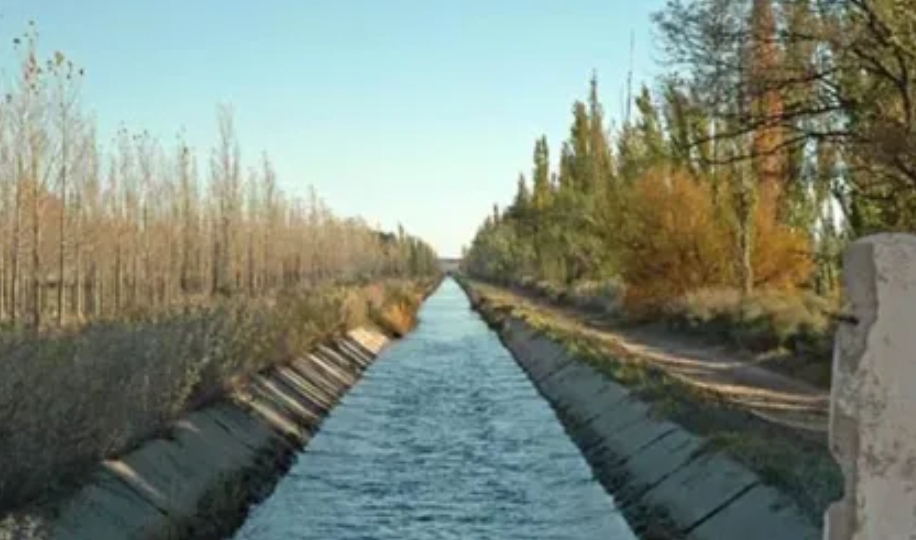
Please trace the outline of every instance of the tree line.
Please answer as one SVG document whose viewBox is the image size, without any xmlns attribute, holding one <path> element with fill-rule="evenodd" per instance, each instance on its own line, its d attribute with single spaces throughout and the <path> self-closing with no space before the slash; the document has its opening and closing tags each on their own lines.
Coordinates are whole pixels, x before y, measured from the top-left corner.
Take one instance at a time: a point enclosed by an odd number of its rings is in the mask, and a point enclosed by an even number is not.
<svg viewBox="0 0 916 540">
<path fill-rule="evenodd" d="M 636 108 L 616 127 L 609 126 L 598 98 L 597 82 L 593 77 L 588 97 L 573 104 L 570 134 L 560 147 L 557 168 L 553 168 L 546 138 L 536 140 L 531 171 L 519 177 L 516 198 L 503 209 L 496 207 L 479 229 L 465 255 L 467 269 L 482 277 L 513 281 L 525 277 L 569 284 L 584 280 L 622 279 L 632 305 L 653 309 L 688 291 L 709 287 L 734 287 L 746 293 L 759 288 L 810 289 L 827 296 L 837 292 L 840 253 L 850 239 L 877 231 L 913 229 L 916 222 L 916 22 L 912 11 L 894 0 L 672 0 L 652 17 L 665 51 L 666 72 L 653 87 L 644 86 L 629 100 Z"/>
<path fill-rule="evenodd" d="M 387 233 L 373 229 L 361 219 L 335 217 L 311 187 L 305 199 L 284 195 L 270 158 L 265 153 L 251 165 L 243 165 L 231 108 L 222 105 L 218 111 L 218 140 L 203 167 L 196 152 L 180 137 L 166 145 L 144 131 L 119 130 L 110 149 L 103 148 L 94 123 L 80 101 L 80 84 L 85 72 L 58 51 L 45 61 L 39 57 L 36 30 L 32 23 L 28 32 L 13 41 L 20 60 L 18 76 L 0 101 L 0 323 L 36 328 L 127 316 L 234 295 L 258 296 L 327 279 L 348 279 L 435 274 L 436 254 L 427 243 L 402 231 Z"/>
</svg>

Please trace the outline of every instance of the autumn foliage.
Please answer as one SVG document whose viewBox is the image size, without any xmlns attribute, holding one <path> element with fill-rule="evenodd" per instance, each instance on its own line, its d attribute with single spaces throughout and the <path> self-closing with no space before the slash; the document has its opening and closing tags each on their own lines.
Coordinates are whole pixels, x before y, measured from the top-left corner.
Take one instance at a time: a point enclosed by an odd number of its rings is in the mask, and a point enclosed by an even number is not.
<svg viewBox="0 0 916 540">
<path fill-rule="evenodd" d="M 657 167 L 648 172 L 636 183 L 626 206 L 626 222 L 629 228 L 624 235 L 622 253 L 622 276 L 627 285 L 627 303 L 630 308 L 639 312 L 663 307 L 666 302 L 695 290 L 712 287 L 738 287 L 737 259 L 738 255 L 731 212 L 727 206 L 717 205 L 711 183 L 694 177 L 684 171 Z M 808 254 L 810 250 L 806 236 L 777 221 L 768 197 L 755 207 L 752 262 L 755 286 L 764 288 L 793 289 L 809 280 L 813 267 Z"/>
<path fill-rule="evenodd" d="M 622 276 L 627 285 L 627 304 L 631 306 L 657 303 L 701 287 L 725 285 L 734 281 L 734 243 L 728 227 L 714 207 L 710 184 L 697 181 L 681 171 L 669 173 L 665 168 L 656 168 L 644 176 L 636 185 L 628 202 L 627 221 L 630 227 L 624 238 Z"/>
<path fill-rule="evenodd" d="M 754 248 L 752 255 L 755 287 L 791 291 L 808 283 L 815 269 L 811 254 L 813 250 L 810 239 L 806 232 L 789 226 L 779 220 L 774 200 L 763 197 L 755 212 L 754 231 Z"/>
<path fill-rule="evenodd" d="M 423 299 L 421 294 L 416 291 L 397 283 L 389 283 L 383 286 L 376 285 L 375 297 L 369 304 L 368 316 L 371 321 L 386 333 L 395 336 L 400 337 L 406 334 L 417 325 L 417 312 Z"/>
</svg>

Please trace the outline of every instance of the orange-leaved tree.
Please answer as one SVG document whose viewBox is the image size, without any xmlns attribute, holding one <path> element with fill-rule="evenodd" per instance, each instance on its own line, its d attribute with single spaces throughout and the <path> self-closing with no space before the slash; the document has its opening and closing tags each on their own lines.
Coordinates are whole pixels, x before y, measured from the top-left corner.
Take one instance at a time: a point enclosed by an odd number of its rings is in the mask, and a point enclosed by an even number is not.
<svg viewBox="0 0 916 540">
<path fill-rule="evenodd" d="M 790 226 L 780 220 L 779 203 L 778 196 L 768 194 L 767 186 L 761 186 L 763 193 L 755 210 L 752 261 L 755 287 L 788 290 L 794 289 L 808 282 L 814 270 L 814 263 L 811 255 L 813 251 L 808 232 Z"/>
<path fill-rule="evenodd" d="M 728 202 L 715 198 L 711 184 L 683 170 L 657 166 L 641 177 L 627 195 L 626 214 L 621 228 L 622 276 L 627 284 L 627 305 L 636 314 L 655 311 L 664 307 L 666 303 L 694 290 L 712 287 L 739 288 L 738 238 L 733 210 L 724 205 Z M 764 195 L 754 210 L 752 252 L 754 287 L 791 289 L 807 282 L 813 269 L 807 235 L 779 222 L 772 199 Z"/>
<path fill-rule="evenodd" d="M 650 309 L 661 307 L 662 302 L 698 288 L 729 284 L 734 281 L 733 240 L 728 226 L 715 209 L 710 184 L 697 180 L 687 172 L 656 166 L 635 182 L 628 198 L 621 241 L 622 257 L 622 276 L 627 284 L 627 303 L 631 308 Z"/>
</svg>

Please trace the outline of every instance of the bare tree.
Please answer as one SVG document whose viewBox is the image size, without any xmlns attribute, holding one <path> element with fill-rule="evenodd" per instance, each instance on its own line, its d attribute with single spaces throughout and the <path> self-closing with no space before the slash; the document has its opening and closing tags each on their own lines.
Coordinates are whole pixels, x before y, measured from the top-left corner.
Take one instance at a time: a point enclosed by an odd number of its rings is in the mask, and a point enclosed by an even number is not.
<svg viewBox="0 0 916 540">
<path fill-rule="evenodd" d="M 235 136 L 232 108 L 224 105 L 218 109 L 219 142 L 213 153 L 211 160 L 211 191 L 217 206 L 216 233 L 213 242 L 214 263 L 213 268 L 213 280 L 214 292 L 227 292 L 233 288 L 233 282 L 237 270 L 235 266 L 233 247 L 236 242 L 236 226 L 239 216 L 241 193 L 240 148 Z"/>
<path fill-rule="evenodd" d="M 0 321 L 37 328 L 51 321 L 59 325 L 154 312 L 177 304 L 206 301 L 215 294 L 270 295 L 285 287 L 300 287 L 330 278 L 403 273 L 413 250 L 402 232 L 398 248 L 379 241 L 379 234 L 360 219 L 337 219 L 311 187 L 304 198 L 289 197 L 280 190 L 276 171 L 266 152 L 243 179 L 241 157 L 231 107 L 220 106 L 217 113 L 218 141 L 210 156 L 207 180 L 198 185 L 198 165 L 193 151 L 182 138 L 167 155 L 151 133 L 120 127 L 107 151 L 99 143 L 93 121 L 83 112 L 79 94 L 82 72 L 60 52 L 47 61 L 38 61 L 37 34 L 33 28 L 16 42 L 22 57 L 18 83 L 0 101 Z"/>
</svg>

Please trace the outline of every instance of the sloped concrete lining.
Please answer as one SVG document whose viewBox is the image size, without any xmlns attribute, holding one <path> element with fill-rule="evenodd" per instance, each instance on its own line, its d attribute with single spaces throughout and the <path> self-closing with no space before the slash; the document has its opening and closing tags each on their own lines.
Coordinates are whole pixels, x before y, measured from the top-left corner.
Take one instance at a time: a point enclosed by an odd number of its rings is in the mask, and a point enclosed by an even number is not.
<svg viewBox="0 0 916 540">
<path fill-rule="evenodd" d="M 830 447 L 845 474 L 844 498 L 830 507 L 826 514 L 824 540 L 843 540 L 916 539 L 916 236 L 904 234 L 880 234 L 859 240 L 849 247 L 844 257 L 844 283 L 850 310 L 837 332 L 834 355 L 830 419 Z"/>
<path fill-rule="evenodd" d="M 232 519 L 226 519 L 226 512 L 242 513 L 247 503 L 267 493 L 294 451 L 308 440 L 323 418 L 385 346 L 389 339 L 374 330 L 359 327 L 333 346 L 323 346 L 288 365 L 269 369 L 253 377 L 247 385 L 214 406 L 191 414 L 174 426 L 168 437 L 151 441 L 120 459 L 106 462 L 96 471 L 92 480 L 63 506 L 60 514 L 52 524 L 50 538 L 57 540 L 98 540 L 103 539 L 144 540 L 220 536 L 234 529 Z"/>
<path fill-rule="evenodd" d="M 647 538 L 680 538 L 696 540 L 770 540 L 774 539 L 821 540 L 821 528 L 810 520 L 786 497 L 762 483 L 756 474 L 729 458 L 708 448 L 701 438 L 670 422 L 652 416 L 649 406 L 630 394 L 627 388 L 616 383 L 570 353 L 560 344 L 538 333 L 520 319 L 509 317 L 498 330 L 504 343 L 546 399 L 550 402 L 606 489 L 611 493 L 637 533 Z"/>
</svg>

